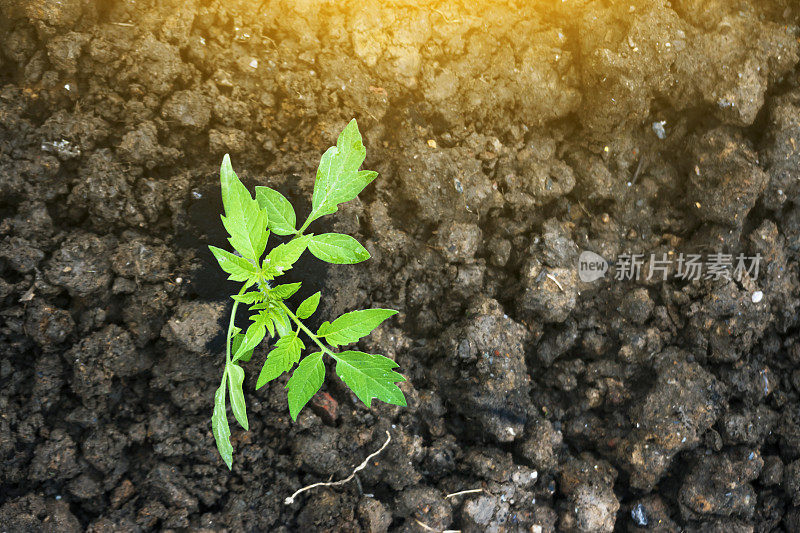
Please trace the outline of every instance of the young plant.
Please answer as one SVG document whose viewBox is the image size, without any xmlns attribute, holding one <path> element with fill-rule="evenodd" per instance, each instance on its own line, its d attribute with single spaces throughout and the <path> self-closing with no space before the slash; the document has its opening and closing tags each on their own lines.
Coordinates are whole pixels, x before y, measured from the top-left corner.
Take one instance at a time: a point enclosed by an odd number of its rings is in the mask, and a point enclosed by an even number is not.
<svg viewBox="0 0 800 533">
<path fill-rule="evenodd" d="M 352 236 L 337 233 L 305 234 L 310 224 L 322 216 L 335 213 L 339 204 L 352 200 L 377 177 L 377 172 L 359 169 L 367 154 L 356 121 L 352 120 L 339 135 L 336 146 L 329 148 L 322 156 L 314 185 L 311 214 L 297 230 L 295 212 L 289 201 L 278 192 L 267 187 L 256 187 L 255 200 L 233 171 L 228 154 L 224 156 L 220 174 L 224 214 L 221 218 L 235 254 L 210 245 L 211 251 L 230 280 L 243 283 L 240 291 L 235 295 L 226 340 L 226 359 L 221 383 L 215 394 L 212 428 L 218 450 L 228 467 L 232 467 L 232 448 L 226 409 L 226 389 L 234 417 L 246 431 L 249 427 L 243 390 L 244 371 L 240 363 L 249 362 L 254 349 L 268 336 L 276 339 L 258 376 L 257 389 L 295 368 L 287 384 L 289 412 L 293 420 L 322 385 L 325 377 L 325 355 L 336 361 L 335 371 L 356 396 L 369 407 L 373 398 L 392 404 L 406 406 L 405 398 L 396 383 L 406 379 L 393 370 L 398 364 L 384 356 L 351 350 L 333 351 L 359 340 L 398 311 L 387 309 L 373 309 L 348 312 L 329 322 L 324 322 L 315 333 L 302 322 L 317 311 L 321 296 L 320 291 L 307 298 L 293 312 L 285 301 L 300 288 L 301 283 L 273 284 L 274 280 L 290 269 L 306 250 L 322 261 L 335 264 L 355 264 L 370 258 L 369 252 Z M 239 304 L 248 306 L 251 324 L 244 333 L 234 325 Z M 282 236 L 291 236 L 290 240 L 274 247 L 264 257 L 270 232 Z M 306 347 L 302 335 L 311 341 L 313 352 L 300 359 Z"/>
</svg>

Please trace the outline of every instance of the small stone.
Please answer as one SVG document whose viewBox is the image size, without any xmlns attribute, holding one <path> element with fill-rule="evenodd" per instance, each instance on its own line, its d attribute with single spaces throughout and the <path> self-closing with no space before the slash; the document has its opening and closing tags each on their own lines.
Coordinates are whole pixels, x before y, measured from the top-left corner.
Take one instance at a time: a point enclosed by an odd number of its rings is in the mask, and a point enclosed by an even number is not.
<svg viewBox="0 0 800 533">
<path fill-rule="evenodd" d="M 666 121 L 657 121 L 652 123 L 652 128 L 657 137 L 662 140 L 666 139 L 667 133 L 666 135 L 665 127 Z"/>
<path fill-rule="evenodd" d="M 333 426 L 338 418 L 338 403 L 328 392 L 318 392 L 312 399 L 310 405 L 313 412 L 322 419 L 325 424 Z"/>
<path fill-rule="evenodd" d="M 761 291 L 755 291 L 752 295 L 751 299 L 753 303 L 758 303 L 762 301 L 763 297 L 763 292 Z"/>
<path fill-rule="evenodd" d="M 631 512 L 631 516 L 635 524 L 639 527 L 647 527 L 649 522 L 645 507 L 640 503 L 632 508 Z"/>
<path fill-rule="evenodd" d="M 497 497 L 482 495 L 478 497 L 468 500 L 465 504 L 462 513 L 462 517 L 466 523 L 473 527 L 477 530 L 486 527 L 490 522 L 494 514 L 498 504 Z"/>
</svg>

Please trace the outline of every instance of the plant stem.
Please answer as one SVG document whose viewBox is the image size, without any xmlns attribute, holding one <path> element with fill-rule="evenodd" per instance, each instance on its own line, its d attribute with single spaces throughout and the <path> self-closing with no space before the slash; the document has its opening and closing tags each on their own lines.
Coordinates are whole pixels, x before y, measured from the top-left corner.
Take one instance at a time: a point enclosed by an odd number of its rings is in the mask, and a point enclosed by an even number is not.
<svg viewBox="0 0 800 533">
<path fill-rule="evenodd" d="M 320 348 L 323 352 L 328 354 L 336 360 L 336 355 L 320 341 L 318 336 L 316 335 L 302 323 L 298 317 L 282 302 L 280 302 L 280 306 L 297 325 L 300 329 L 306 333 Z"/>
<path fill-rule="evenodd" d="M 301 237 L 303 233 L 308 227 L 312 221 L 311 216 L 311 214 L 315 214 L 312 212 L 301 227 L 297 232 L 295 237 L 292 238 Z"/>
<path fill-rule="evenodd" d="M 226 339 L 226 363 L 223 375 L 223 380 L 226 378 L 228 370 L 228 366 L 231 362 L 231 345 L 233 333 L 235 318 L 239 302 L 235 299 L 234 302 L 231 313 Z M 240 296 L 245 292 L 248 287 L 246 283 L 241 289 L 238 294 Z"/>
</svg>

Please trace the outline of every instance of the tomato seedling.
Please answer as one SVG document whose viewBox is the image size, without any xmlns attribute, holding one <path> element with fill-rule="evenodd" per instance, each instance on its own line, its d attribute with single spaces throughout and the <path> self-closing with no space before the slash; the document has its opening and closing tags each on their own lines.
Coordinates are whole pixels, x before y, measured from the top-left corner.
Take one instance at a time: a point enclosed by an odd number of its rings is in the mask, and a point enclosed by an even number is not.
<svg viewBox="0 0 800 533">
<path fill-rule="evenodd" d="M 353 350 L 334 351 L 340 347 L 356 342 L 398 311 L 388 309 L 372 309 L 347 312 L 331 322 L 323 322 L 315 333 L 302 322 L 316 312 L 322 294 L 318 292 L 307 298 L 293 312 L 285 301 L 300 288 L 301 283 L 273 284 L 274 280 L 291 268 L 306 250 L 320 260 L 335 264 L 355 264 L 370 258 L 369 252 L 352 236 L 335 233 L 314 234 L 305 232 L 314 220 L 336 212 L 340 204 L 352 200 L 377 177 L 377 172 L 359 169 L 365 158 L 366 152 L 356 121 L 352 120 L 339 135 L 336 146 L 330 147 L 322 156 L 316 176 L 312 197 L 312 210 L 298 230 L 295 212 L 290 202 L 279 192 L 267 187 L 256 187 L 255 199 L 233 171 L 229 155 L 224 155 L 220 176 L 224 214 L 221 218 L 234 253 L 210 245 L 211 251 L 230 280 L 243 283 L 240 291 L 235 295 L 226 340 L 226 359 L 221 383 L 215 394 L 212 428 L 218 450 L 228 467 L 232 467 L 233 452 L 226 410 L 226 390 L 234 417 L 246 431 L 249 427 L 243 390 L 244 372 L 241 363 L 249 361 L 255 348 L 268 336 L 276 339 L 258 376 L 257 389 L 288 371 L 292 374 L 286 386 L 290 416 L 295 420 L 302 409 L 323 384 L 326 369 L 323 359 L 327 356 L 335 361 L 335 371 L 356 396 L 369 407 L 373 398 L 395 405 L 406 405 L 404 396 L 397 384 L 406 378 L 393 370 L 399 365 L 387 357 Z M 248 306 L 251 323 L 244 333 L 234 325 L 239 304 Z M 270 233 L 292 238 L 274 247 L 264 257 Z M 304 336 L 316 350 L 301 359 L 306 346 Z"/>
</svg>

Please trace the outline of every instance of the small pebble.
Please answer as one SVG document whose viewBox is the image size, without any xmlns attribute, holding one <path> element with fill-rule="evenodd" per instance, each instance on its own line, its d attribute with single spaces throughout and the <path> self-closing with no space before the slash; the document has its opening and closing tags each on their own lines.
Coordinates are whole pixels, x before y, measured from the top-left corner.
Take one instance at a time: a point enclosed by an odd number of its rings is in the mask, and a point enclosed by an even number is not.
<svg viewBox="0 0 800 533">
<path fill-rule="evenodd" d="M 631 516 L 636 525 L 640 527 L 647 527 L 649 522 L 646 511 L 643 505 L 640 503 L 633 507 L 631 511 Z"/>
<path fill-rule="evenodd" d="M 763 292 L 761 291 L 757 291 L 753 293 L 751 298 L 752 302 L 757 304 L 758 303 L 763 299 Z"/>
<path fill-rule="evenodd" d="M 652 123 L 652 128 L 657 137 L 662 140 L 666 139 L 667 135 L 665 129 L 666 121 L 657 121 Z"/>
</svg>

